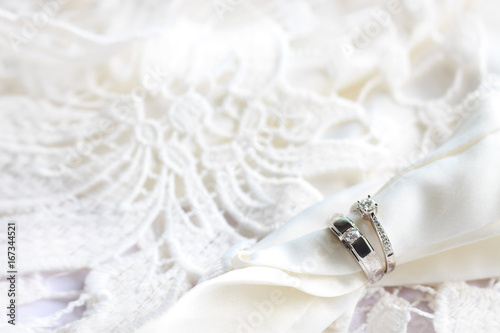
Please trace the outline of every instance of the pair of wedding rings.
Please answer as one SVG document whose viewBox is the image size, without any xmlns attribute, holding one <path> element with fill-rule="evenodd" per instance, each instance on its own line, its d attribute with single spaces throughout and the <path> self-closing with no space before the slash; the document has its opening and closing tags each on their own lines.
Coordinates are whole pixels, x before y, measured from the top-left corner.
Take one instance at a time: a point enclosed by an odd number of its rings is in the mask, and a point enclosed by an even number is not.
<svg viewBox="0 0 500 333">
<path fill-rule="evenodd" d="M 378 211 L 378 204 L 369 196 L 366 198 L 357 202 L 357 209 L 363 219 L 369 220 L 379 239 L 384 254 L 385 264 L 384 267 L 369 241 L 360 231 L 351 219 L 341 214 L 336 214 L 330 218 L 330 228 L 334 233 L 351 253 L 359 264 L 372 284 L 378 281 L 385 275 L 395 269 L 395 257 L 391 242 L 376 215 Z"/>
</svg>

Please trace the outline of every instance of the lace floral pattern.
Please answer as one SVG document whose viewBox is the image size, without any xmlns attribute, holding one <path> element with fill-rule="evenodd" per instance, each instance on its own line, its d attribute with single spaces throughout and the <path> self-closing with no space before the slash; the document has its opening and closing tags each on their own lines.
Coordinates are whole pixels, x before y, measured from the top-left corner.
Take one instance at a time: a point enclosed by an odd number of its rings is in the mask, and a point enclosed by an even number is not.
<svg viewBox="0 0 500 333">
<path fill-rule="evenodd" d="M 304 209 L 335 192 L 364 181 L 386 179 L 444 142 L 470 113 L 471 106 L 497 88 L 498 65 L 489 59 L 487 37 L 471 4 L 465 1 L 423 2 L 400 1 L 396 7 L 378 0 L 357 4 L 305 1 L 253 3 L 218 0 L 207 2 L 152 1 L 149 5 L 134 0 L 126 3 L 51 0 L 44 2 L 5 3 L 0 11 L 0 29 L 6 33 L 0 62 L 2 115 L 0 125 L 0 216 L 3 221 L 16 220 L 20 228 L 19 301 L 24 308 L 52 300 L 59 304 L 53 312 L 19 319 L 26 332 L 130 332 L 151 317 L 167 308 L 194 285 L 232 269 L 222 255 L 249 247 Z M 387 317 L 383 332 L 406 332 L 413 314 L 428 318 L 438 332 L 451 332 L 464 319 L 466 304 L 498 305 L 498 283 L 492 279 L 490 288 L 478 290 L 464 283 L 409 287 L 422 291 L 425 309 L 395 289 L 369 289 L 359 309 L 367 314 L 353 331 L 372 332 Z M 455 308 L 456 293 L 467 295 L 472 301 Z M 77 281 L 59 290 L 60 281 Z"/>
</svg>

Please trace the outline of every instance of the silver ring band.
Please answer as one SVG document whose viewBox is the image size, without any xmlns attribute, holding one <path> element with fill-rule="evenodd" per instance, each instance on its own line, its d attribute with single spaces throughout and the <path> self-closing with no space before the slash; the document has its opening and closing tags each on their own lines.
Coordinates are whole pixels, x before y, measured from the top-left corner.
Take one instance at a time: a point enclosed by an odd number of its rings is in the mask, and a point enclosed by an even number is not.
<svg viewBox="0 0 500 333">
<path fill-rule="evenodd" d="M 395 257 L 392 245 L 385 231 L 377 217 L 375 213 L 377 212 L 378 208 L 378 204 L 368 194 L 368 197 L 358 202 L 358 208 L 359 212 L 364 219 L 370 221 L 372 226 L 376 232 L 384 253 L 385 261 L 385 267 L 384 272 L 389 273 L 394 270 L 396 264 Z"/>
<path fill-rule="evenodd" d="M 363 270 L 365 274 L 372 284 L 380 280 L 384 276 L 384 271 L 381 262 L 367 238 L 364 237 L 352 221 L 348 218 L 340 214 L 336 214 L 330 218 L 330 229 L 339 239 L 354 257 Z"/>
</svg>

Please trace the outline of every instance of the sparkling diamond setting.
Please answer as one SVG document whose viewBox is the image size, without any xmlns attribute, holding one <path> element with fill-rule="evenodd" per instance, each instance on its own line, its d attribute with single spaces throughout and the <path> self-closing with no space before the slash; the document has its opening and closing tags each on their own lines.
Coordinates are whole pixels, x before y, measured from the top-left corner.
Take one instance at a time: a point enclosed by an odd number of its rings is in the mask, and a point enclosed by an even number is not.
<svg viewBox="0 0 500 333">
<path fill-rule="evenodd" d="M 369 195 L 361 201 L 357 201 L 358 210 L 361 215 L 363 219 L 371 221 L 373 227 L 376 232 L 383 250 L 386 264 L 385 268 L 385 272 L 388 273 L 394 269 L 395 265 L 394 252 L 390 241 L 384 229 L 376 216 L 378 208 L 378 203 L 376 202 Z"/>
<path fill-rule="evenodd" d="M 358 208 L 361 214 L 364 216 L 368 215 L 373 212 L 376 212 L 378 204 L 369 196 L 368 197 L 360 201 L 358 201 Z"/>
<path fill-rule="evenodd" d="M 354 242 L 356 240 L 360 237 L 361 237 L 360 233 L 358 229 L 354 227 L 353 227 L 349 229 L 343 234 L 343 239 L 350 243 Z"/>
</svg>

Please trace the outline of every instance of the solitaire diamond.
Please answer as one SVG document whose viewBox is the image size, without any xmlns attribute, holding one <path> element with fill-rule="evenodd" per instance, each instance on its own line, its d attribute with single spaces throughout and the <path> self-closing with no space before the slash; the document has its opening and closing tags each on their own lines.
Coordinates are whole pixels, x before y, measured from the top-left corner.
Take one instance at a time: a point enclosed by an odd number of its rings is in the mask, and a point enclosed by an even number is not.
<svg viewBox="0 0 500 333">
<path fill-rule="evenodd" d="M 368 197 L 358 202 L 358 207 L 362 215 L 367 215 L 371 213 L 372 212 L 376 212 L 377 206 L 378 205 L 369 195 Z"/>
<path fill-rule="evenodd" d="M 351 243 L 353 242 L 361 236 L 359 230 L 356 228 L 351 228 L 344 233 L 343 237 L 347 242 Z"/>
</svg>

